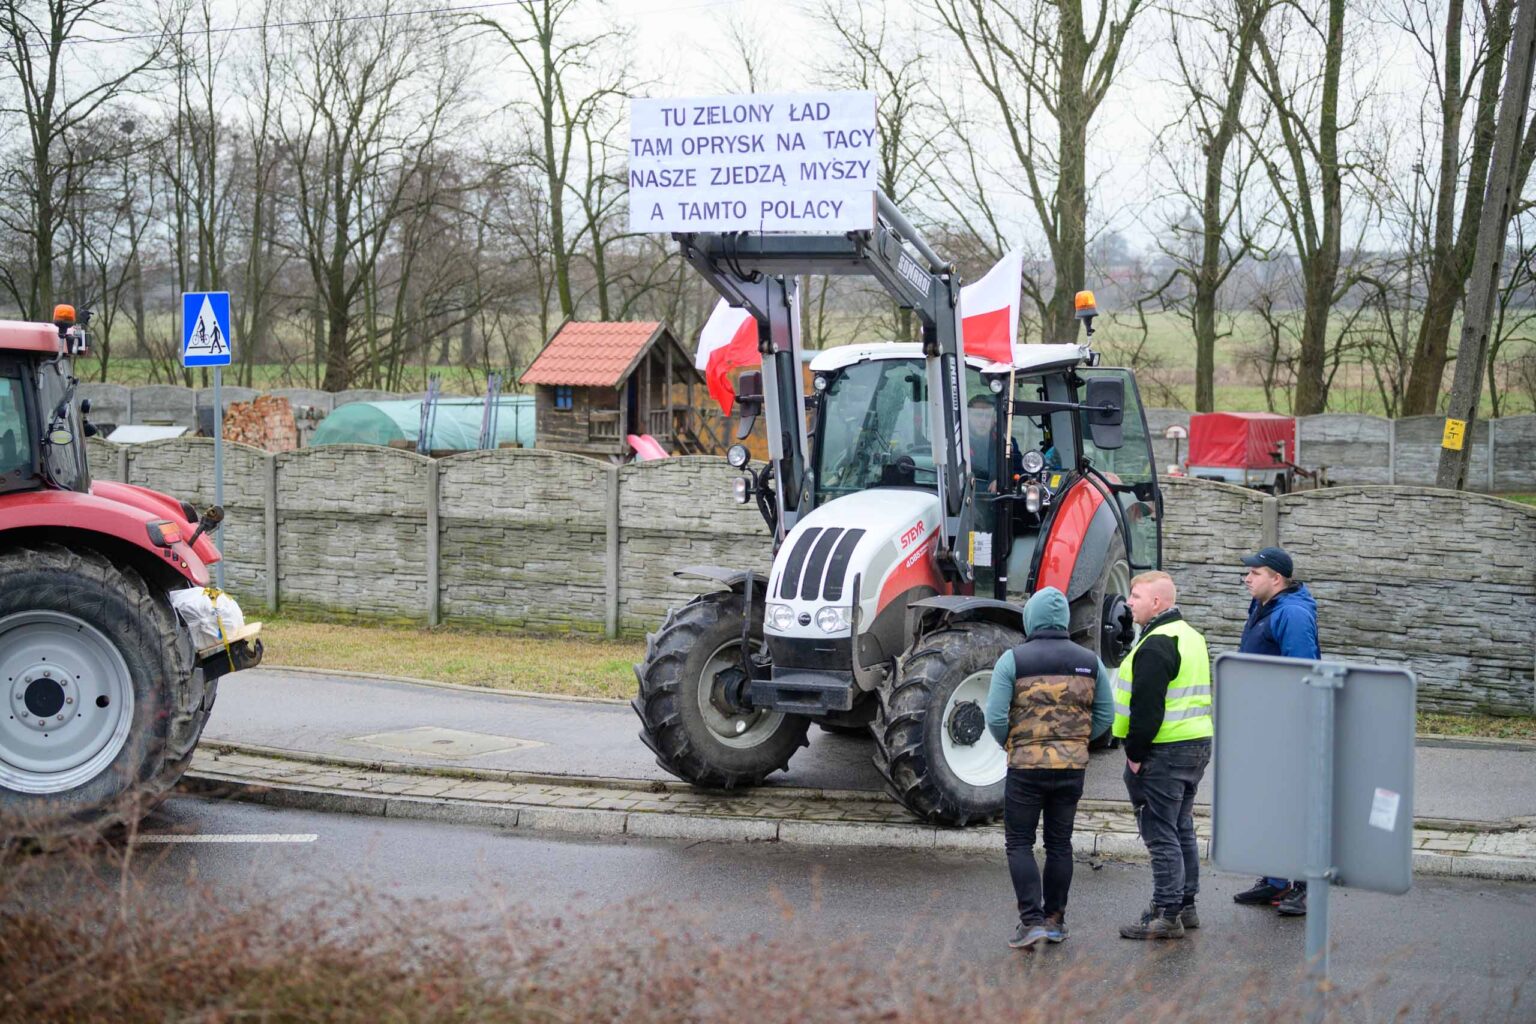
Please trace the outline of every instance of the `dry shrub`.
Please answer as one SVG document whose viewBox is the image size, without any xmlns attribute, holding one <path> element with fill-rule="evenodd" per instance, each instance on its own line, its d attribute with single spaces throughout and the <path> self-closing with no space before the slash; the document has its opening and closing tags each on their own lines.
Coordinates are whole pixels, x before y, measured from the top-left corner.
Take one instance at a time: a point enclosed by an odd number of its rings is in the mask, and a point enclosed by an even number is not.
<svg viewBox="0 0 1536 1024">
<path fill-rule="evenodd" d="M 494 886 L 461 903 L 407 903 L 341 883 L 325 892 L 210 892 L 193 877 L 169 886 L 163 849 L 122 844 L 43 855 L 10 852 L 0 862 L 0 1020 L 43 1023 L 84 1021 L 275 1022 L 595 1021 L 784 1024 L 807 1021 L 881 1022 L 885 1024 L 1024 1024 L 1135 1019 L 1140 1024 L 1299 1020 L 1296 978 L 1267 974 L 1202 976 L 1155 946 L 1134 977 L 1092 962 L 1015 955 L 971 964 L 952 946 L 957 936 L 922 932 L 881 942 L 856 937 L 830 942 L 784 904 L 780 918 L 763 922 L 765 934 L 726 938 L 697 912 L 670 905 L 631 903 L 593 913 L 532 920 Z M 1367 993 L 1334 993 L 1330 1017 L 1337 1020 L 1395 1020 L 1402 1011 L 1382 985 Z M 1413 1019 L 1455 1019 L 1439 1007 L 1413 1006 Z"/>
</svg>

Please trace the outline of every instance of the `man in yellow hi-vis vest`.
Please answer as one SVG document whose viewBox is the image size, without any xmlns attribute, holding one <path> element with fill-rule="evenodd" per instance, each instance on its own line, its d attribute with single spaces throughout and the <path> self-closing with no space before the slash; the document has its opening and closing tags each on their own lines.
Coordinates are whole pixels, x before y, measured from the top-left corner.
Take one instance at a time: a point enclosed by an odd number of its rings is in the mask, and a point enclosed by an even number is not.
<svg viewBox="0 0 1536 1024">
<path fill-rule="evenodd" d="M 1133 939 L 1174 939 L 1199 926 L 1194 900 L 1198 891 L 1199 856 L 1193 818 L 1196 791 L 1209 762 L 1212 748 L 1211 669 L 1206 640 L 1180 615 L 1174 581 L 1164 572 L 1147 572 L 1133 579 L 1128 603 L 1140 631 L 1137 642 L 1121 664 L 1114 688 L 1113 735 L 1122 739 L 1127 759 L 1124 777 L 1142 838 L 1150 854 L 1154 879 L 1153 901 L 1137 922 L 1121 927 L 1121 937 Z"/>
</svg>

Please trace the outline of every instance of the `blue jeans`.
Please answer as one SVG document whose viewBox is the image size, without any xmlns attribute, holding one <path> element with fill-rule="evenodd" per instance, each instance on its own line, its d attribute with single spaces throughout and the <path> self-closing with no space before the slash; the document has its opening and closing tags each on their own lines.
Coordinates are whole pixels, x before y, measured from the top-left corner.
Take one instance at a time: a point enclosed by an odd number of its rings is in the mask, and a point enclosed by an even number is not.
<svg viewBox="0 0 1536 1024">
<path fill-rule="evenodd" d="M 1137 819 L 1138 829 L 1150 855 L 1154 881 L 1153 903 L 1163 912 L 1175 912 L 1193 900 L 1199 889 L 1199 853 L 1193 818 L 1195 795 L 1211 756 L 1210 738 L 1165 744 L 1154 744 L 1136 773 L 1125 767 L 1124 779 Z"/>
</svg>

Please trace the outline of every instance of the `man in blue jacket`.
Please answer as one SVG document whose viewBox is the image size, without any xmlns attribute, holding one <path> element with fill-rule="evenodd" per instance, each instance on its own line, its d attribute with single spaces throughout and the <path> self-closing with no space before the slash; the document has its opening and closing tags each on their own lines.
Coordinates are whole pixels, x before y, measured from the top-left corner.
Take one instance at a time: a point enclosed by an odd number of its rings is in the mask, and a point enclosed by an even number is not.
<svg viewBox="0 0 1536 1024">
<path fill-rule="evenodd" d="M 1283 548 L 1267 547 L 1241 560 L 1248 569 L 1243 579 L 1252 599 L 1238 652 L 1315 660 L 1320 658 L 1315 601 L 1305 584 L 1295 580 L 1293 559 Z M 1306 914 L 1306 884 L 1303 880 L 1292 883 L 1285 879 L 1264 877 L 1249 889 L 1233 897 L 1238 904 L 1275 905 L 1282 916 L 1302 916 Z"/>
<path fill-rule="evenodd" d="M 1107 670 L 1096 656 L 1070 639 L 1068 600 L 1058 588 L 1044 587 L 1031 596 L 1024 608 L 1025 642 L 1001 654 L 994 668 L 986 706 L 986 724 L 991 734 L 1008 753 L 1004 816 L 1005 846 L 1020 920 L 1009 947 L 1030 950 L 1041 941 L 1060 942 L 1066 937 L 1065 910 L 1073 872 L 1072 833 L 1077 805 L 1083 791 L 1091 739 L 1108 732 L 1113 720 L 1112 684 Z M 1045 858 L 1043 878 L 1034 858 L 1035 837 L 1043 815 Z"/>
</svg>

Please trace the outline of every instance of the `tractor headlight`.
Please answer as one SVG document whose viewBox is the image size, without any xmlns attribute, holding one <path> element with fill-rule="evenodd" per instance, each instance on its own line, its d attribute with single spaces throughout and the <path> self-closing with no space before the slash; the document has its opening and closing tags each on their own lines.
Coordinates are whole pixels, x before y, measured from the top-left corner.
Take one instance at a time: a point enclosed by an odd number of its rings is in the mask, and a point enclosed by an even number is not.
<svg viewBox="0 0 1536 1024">
<path fill-rule="evenodd" d="M 750 459 L 750 452 L 746 446 L 738 443 L 730 446 L 727 451 L 726 456 L 728 464 L 732 467 L 739 470 L 747 466 Z"/>
<path fill-rule="evenodd" d="M 1032 483 L 1024 489 L 1024 501 L 1026 510 L 1033 515 L 1039 513 L 1043 504 L 1043 490 L 1038 484 Z"/>
<path fill-rule="evenodd" d="M 778 632 L 785 632 L 793 626 L 796 614 L 788 604 L 771 603 L 766 604 L 764 617 L 766 626 Z"/>
<path fill-rule="evenodd" d="M 1022 468 L 1025 473 L 1031 475 L 1037 475 L 1045 467 L 1045 460 L 1043 455 L 1040 451 L 1032 449 L 1023 453 L 1020 459 Z"/>
<path fill-rule="evenodd" d="M 850 624 L 849 619 L 849 609 L 841 606 L 825 606 L 818 610 L 815 617 L 816 624 L 826 633 L 837 633 L 848 629 Z"/>
<path fill-rule="evenodd" d="M 733 493 L 735 500 L 738 504 L 747 504 L 751 497 L 751 483 L 746 477 L 741 477 L 733 480 Z"/>
</svg>

